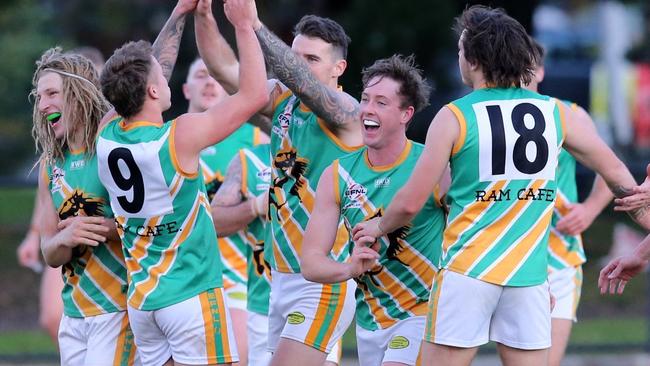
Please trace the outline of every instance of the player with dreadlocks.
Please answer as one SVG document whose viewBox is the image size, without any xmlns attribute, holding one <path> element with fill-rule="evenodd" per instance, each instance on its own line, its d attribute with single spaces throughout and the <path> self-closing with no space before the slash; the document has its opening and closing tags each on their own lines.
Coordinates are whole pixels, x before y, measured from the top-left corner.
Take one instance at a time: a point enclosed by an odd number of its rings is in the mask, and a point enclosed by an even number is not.
<svg viewBox="0 0 650 366">
<path fill-rule="evenodd" d="M 126 311 L 126 289 L 127 279 L 124 259 L 108 199 L 108 194 L 98 178 L 95 151 L 95 139 L 101 120 L 110 108 L 98 87 L 98 74 L 92 62 L 81 55 L 62 53 L 60 48 L 48 49 L 36 64 L 32 94 L 34 99 L 33 134 L 37 149 L 42 152 L 39 180 L 37 211 L 42 252 L 46 263 L 53 267 L 62 267 L 64 286 L 62 293 L 64 312 L 59 329 L 58 337 L 62 364 L 109 364 L 132 365 L 136 360 L 136 353 Z"/>
</svg>

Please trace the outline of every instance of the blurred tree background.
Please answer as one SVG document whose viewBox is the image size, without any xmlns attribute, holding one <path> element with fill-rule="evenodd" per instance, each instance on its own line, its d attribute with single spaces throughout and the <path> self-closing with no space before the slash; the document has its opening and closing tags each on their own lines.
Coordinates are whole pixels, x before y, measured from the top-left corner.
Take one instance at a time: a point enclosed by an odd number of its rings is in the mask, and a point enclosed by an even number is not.
<svg viewBox="0 0 650 366">
<path fill-rule="evenodd" d="M 108 58 L 114 49 L 127 41 L 141 39 L 153 41 L 176 1 L 144 0 L 5 0 L 0 3 L 0 48 L 4 53 L 0 67 L 0 156 L 0 177 L 12 176 L 20 181 L 24 179 L 36 158 L 34 147 L 30 134 L 32 106 L 28 100 L 35 61 L 45 49 L 58 45 L 66 49 L 81 46 L 95 46 Z M 293 25 L 305 14 L 312 13 L 333 18 L 342 24 L 352 39 L 349 55 L 349 67 L 340 82 L 354 97 L 360 94 L 360 70 L 376 59 L 389 56 L 394 53 L 416 54 L 418 62 L 435 88 L 431 106 L 417 117 L 409 133 L 413 138 L 422 139 L 435 110 L 458 94 L 459 80 L 456 63 L 456 38 L 451 29 L 454 17 L 470 2 L 461 1 L 391 0 L 363 1 L 328 0 L 266 0 L 258 2 L 260 18 L 286 42 L 291 43 Z M 165 116 L 170 118 L 185 111 L 186 103 L 180 90 L 189 64 L 196 55 L 192 20 L 188 19 L 179 58 L 171 84 L 173 95 L 173 107 Z M 525 3 L 513 1 L 492 1 L 490 5 L 503 7 L 528 26 L 536 1 Z M 231 27 L 223 15 L 219 2 L 215 1 L 213 7 L 222 31 L 230 41 L 234 40 Z"/>
</svg>

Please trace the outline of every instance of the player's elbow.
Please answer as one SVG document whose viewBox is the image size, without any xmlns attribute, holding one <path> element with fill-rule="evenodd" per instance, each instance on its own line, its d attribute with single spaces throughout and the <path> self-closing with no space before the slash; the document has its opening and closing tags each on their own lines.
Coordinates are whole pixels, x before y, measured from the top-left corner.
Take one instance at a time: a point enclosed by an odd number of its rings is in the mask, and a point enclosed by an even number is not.
<svg viewBox="0 0 650 366">
<path fill-rule="evenodd" d="M 270 96 L 267 89 L 264 87 L 262 88 L 256 88 L 253 93 L 252 91 L 251 102 L 256 106 L 255 111 L 255 113 L 262 109 L 262 108 L 268 104 L 270 100 Z"/>
<path fill-rule="evenodd" d="M 317 257 L 311 253 L 307 252 L 303 252 L 301 256 L 301 271 L 304 278 L 309 281 L 314 282 L 320 282 L 319 280 L 320 278 L 318 274 L 318 263 Z"/>
</svg>

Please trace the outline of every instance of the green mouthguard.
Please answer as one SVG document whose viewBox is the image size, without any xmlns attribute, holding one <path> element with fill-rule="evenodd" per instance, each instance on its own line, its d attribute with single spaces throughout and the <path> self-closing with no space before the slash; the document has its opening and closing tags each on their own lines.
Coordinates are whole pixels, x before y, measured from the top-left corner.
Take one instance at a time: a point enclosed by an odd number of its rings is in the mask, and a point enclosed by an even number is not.
<svg viewBox="0 0 650 366">
<path fill-rule="evenodd" d="M 46 118 L 47 120 L 51 122 L 56 119 L 60 117 L 61 115 L 61 113 L 57 112 L 56 112 L 49 114 Z"/>
</svg>

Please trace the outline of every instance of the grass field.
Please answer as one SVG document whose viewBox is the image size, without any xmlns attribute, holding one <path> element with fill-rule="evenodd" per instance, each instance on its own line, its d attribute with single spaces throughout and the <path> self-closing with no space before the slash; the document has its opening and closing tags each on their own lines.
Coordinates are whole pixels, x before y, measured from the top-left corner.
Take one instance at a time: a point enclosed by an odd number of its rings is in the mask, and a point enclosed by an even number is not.
<svg viewBox="0 0 650 366">
<path fill-rule="evenodd" d="M 34 199 L 34 188 L 0 188 L 0 259 L 0 265 L 3 269 L 0 273 L 0 285 L 3 289 L 0 295 L 0 355 L 53 354 L 57 351 L 46 334 L 38 330 L 37 320 L 37 297 L 39 276 L 17 265 L 15 253 L 18 244 L 28 226 Z M 595 348 L 602 347 L 606 349 L 611 345 L 641 345 L 649 340 L 648 329 L 649 325 L 643 315 L 647 300 L 646 279 L 642 277 L 630 282 L 624 297 L 603 297 L 599 295 L 596 286 L 597 274 L 600 266 L 595 260 L 585 266 L 585 278 L 579 322 L 575 325 L 570 345 L 575 350 L 585 346 Z M 586 248 L 589 256 L 598 256 L 606 253 L 608 243 L 611 239 L 611 229 L 616 220 L 610 215 L 605 215 L 585 234 L 585 244 L 594 243 Z M 355 352 L 356 343 L 354 335 L 354 327 L 350 327 L 344 338 L 344 348 L 346 352 Z"/>
</svg>

